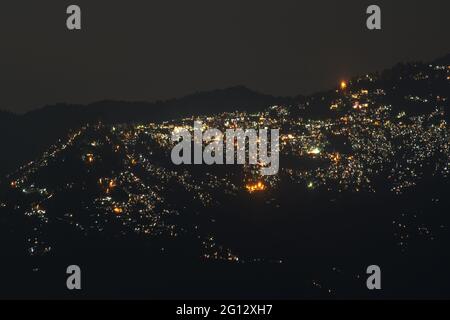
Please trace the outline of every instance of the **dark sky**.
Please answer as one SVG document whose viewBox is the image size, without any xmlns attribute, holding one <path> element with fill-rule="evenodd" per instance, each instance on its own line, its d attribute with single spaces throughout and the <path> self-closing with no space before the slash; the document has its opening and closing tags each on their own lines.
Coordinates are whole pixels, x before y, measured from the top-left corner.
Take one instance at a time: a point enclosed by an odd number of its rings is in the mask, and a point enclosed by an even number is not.
<svg viewBox="0 0 450 320">
<path fill-rule="evenodd" d="M 0 108 L 21 112 L 56 102 L 85 103 L 103 99 L 150 100 L 178 97 L 192 92 L 221 88 L 241 84 L 262 92 L 277 95 L 307 94 L 334 86 L 340 78 L 382 69 L 407 60 L 430 60 L 450 52 L 450 0 L 400 0 L 378 1 L 354 0 L 225 0 L 113 0 L 42 0 L 38 1 L 2 0 L 0 6 Z M 382 31 L 368 31 L 365 26 L 366 9 L 369 4 L 379 4 L 382 10 Z M 83 30 L 74 32 L 66 29 L 66 7 L 70 4 L 77 4 L 81 6 Z"/>
</svg>

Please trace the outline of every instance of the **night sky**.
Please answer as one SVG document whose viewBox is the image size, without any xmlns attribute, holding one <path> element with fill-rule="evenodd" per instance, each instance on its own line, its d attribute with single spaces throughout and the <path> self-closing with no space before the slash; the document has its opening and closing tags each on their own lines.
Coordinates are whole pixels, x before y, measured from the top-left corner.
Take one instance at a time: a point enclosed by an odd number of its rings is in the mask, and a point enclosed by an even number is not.
<svg viewBox="0 0 450 320">
<path fill-rule="evenodd" d="M 34 1 L 2 0 L 0 7 L 0 109 L 22 112 L 57 102 L 86 103 L 106 99 L 150 101 L 178 97 L 193 92 L 242 85 L 261 92 L 276 95 L 307 94 L 334 86 L 341 78 L 387 68 L 400 61 L 419 60 L 431 60 L 450 52 L 450 0 L 413 1 L 409 0 L 370 1 L 362 0 L 316 0 L 312 1 L 288 0 L 265 1 L 259 0 L 171 0 L 116 0 L 77 0 L 73 1 L 53 0 Z M 82 31 L 69 31 L 66 27 L 66 6 L 77 3 L 82 9 Z M 378 4 L 382 10 L 382 31 L 370 31 L 366 29 L 366 7 L 371 4 Z"/>
</svg>

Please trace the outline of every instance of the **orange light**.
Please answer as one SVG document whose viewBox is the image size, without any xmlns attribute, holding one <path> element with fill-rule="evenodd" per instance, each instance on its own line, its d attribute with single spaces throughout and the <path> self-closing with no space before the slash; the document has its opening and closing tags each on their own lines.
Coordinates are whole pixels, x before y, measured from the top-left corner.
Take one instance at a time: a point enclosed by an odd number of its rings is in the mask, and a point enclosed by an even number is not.
<svg viewBox="0 0 450 320">
<path fill-rule="evenodd" d="M 86 157 L 87 162 L 90 163 L 94 162 L 94 158 L 93 154 L 87 154 Z"/>
<path fill-rule="evenodd" d="M 340 161 L 341 157 L 339 153 L 335 153 L 331 155 L 331 160 L 337 163 Z"/>
<path fill-rule="evenodd" d="M 109 188 L 113 189 L 112 188 L 116 187 L 117 184 L 116 184 L 115 180 L 111 180 L 109 183 L 108 187 L 109 185 Z"/>
<path fill-rule="evenodd" d="M 340 86 L 341 90 L 345 90 L 347 87 L 347 82 L 345 81 L 341 81 Z"/>
<path fill-rule="evenodd" d="M 123 213 L 123 209 L 119 207 L 114 207 L 113 212 L 117 215 L 121 215 L 119 214 Z"/>
<path fill-rule="evenodd" d="M 12 181 L 10 184 L 10 185 L 12 188 L 16 188 L 17 184 L 16 181 Z"/>
<path fill-rule="evenodd" d="M 256 183 L 252 184 L 248 184 L 247 183 L 246 188 L 249 193 L 251 193 L 259 191 L 263 191 L 267 188 L 266 187 L 263 182 L 258 182 Z"/>
</svg>

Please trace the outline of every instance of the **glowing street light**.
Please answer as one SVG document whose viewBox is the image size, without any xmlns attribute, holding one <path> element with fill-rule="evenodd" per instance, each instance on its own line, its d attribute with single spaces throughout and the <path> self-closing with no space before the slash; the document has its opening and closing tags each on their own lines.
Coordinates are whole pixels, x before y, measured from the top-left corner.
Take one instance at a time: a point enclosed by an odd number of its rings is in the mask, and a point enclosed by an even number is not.
<svg viewBox="0 0 450 320">
<path fill-rule="evenodd" d="M 119 214 L 123 213 L 123 209 L 119 207 L 114 207 L 113 212 L 117 215 L 121 215 Z"/>
</svg>

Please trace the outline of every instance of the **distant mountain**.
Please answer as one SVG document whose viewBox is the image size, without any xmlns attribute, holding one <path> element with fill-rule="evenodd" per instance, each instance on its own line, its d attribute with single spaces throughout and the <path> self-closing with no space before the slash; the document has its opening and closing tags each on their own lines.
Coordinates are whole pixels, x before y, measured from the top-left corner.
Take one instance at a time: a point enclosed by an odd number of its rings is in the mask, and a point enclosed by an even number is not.
<svg viewBox="0 0 450 320">
<path fill-rule="evenodd" d="M 65 132 L 73 125 L 100 119 L 109 124 L 84 125 L 69 136 L 44 136 L 53 145 L 26 166 L 8 176 L 8 181 L 0 181 L 0 243 L 8 244 L 2 251 L 1 273 L 11 275 L 0 285 L 0 297 L 12 291 L 29 295 L 29 288 L 37 288 L 36 295 L 67 294 L 57 275 L 74 262 L 89 269 L 90 283 L 85 294 L 98 296 L 112 293 L 151 296 L 166 292 L 172 296 L 187 295 L 186 287 L 210 296 L 214 290 L 224 291 L 224 284 L 237 291 L 261 291 L 258 285 L 249 284 L 248 278 L 260 283 L 261 275 L 270 275 L 263 285 L 266 291 L 288 297 L 310 297 L 317 292 L 330 298 L 361 297 L 368 295 L 363 274 L 372 260 L 396 277 L 390 277 L 389 288 L 378 298 L 407 297 L 450 297 L 450 287 L 443 290 L 442 283 L 450 283 L 449 189 L 450 185 L 449 69 L 448 64 L 401 63 L 389 70 L 348 79 L 333 89 L 302 98 L 289 99 L 260 95 L 242 87 L 195 94 L 182 99 L 152 103 L 100 102 L 87 106 L 52 106 L 21 116 L 4 113 L 5 123 L 22 123 L 9 132 L 20 133 L 21 143 L 36 148 L 44 133 Z M 259 166 L 175 165 L 171 159 L 173 127 L 192 126 L 192 119 L 174 119 L 165 124 L 136 124 L 150 120 L 160 120 L 201 113 L 203 123 L 223 131 L 235 125 L 246 128 L 269 127 L 281 129 L 279 167 L 277 176 L 261 176 Z M 419 273 L 428 277 L 412 293 L 410 283 Z M 216 113 L 242 109 L 241 115 Z M 12 161 L 17 157 L 9 150 L 3 156 Z M 16 282 L 24 274 L 30 274 L 26 281 Z M 192 279 L 193 284 L 184 284 L 181 279 Z M 262 111 L 252 112 L 262 106 Z"/>
<path fill-rule="evenodd" d="M 448 54 L 443 56 L 443 57 L 436 59 L 433 63 L 437 65 L 443 64 L 441 65 L 448 65 L 446 66 L 450 65 L 450 53 Z"/>
<path fill-rule="evenodd" d="M 7 155 L 1 160 L 0 177 L 42 153 L 50 144 L 63 137 L 72 129 L 78 129 L 82 124 L 100 122 L 109 124 L 120 123 L 137 123 L 154 122 L 198 115 L 212 115 L 223 112 L 240 111 L 252 112 L 261 110 L 272 105 L 291 105 L 291 115 L 307 118 L 333 118 L 340 115 L 329 107 L 341 99 L 338 87 L 309 96 L 279 97 L 258 93 L 241 85 L 224 89 L 196 93 L 177 99 L 151 102 L 101 101 L 86 105 L 76 105 L 60 104 L 44 107 L 21 115 L 0 111 L 0 142 Z M 378 101 L 392 106 L 393 109 L 399 112 L 406 110 L 415 113 L 429 112 L 438 105 L 448 109 L 449 82 L 445 80 L 450 62 L 450 53 L 430 63 L 438 67 L 432 76 L 426 75 L 430 72 L 429 63 L 415 62 L 398 64 L 392 68 L 378 73 L 356 77 L 350 80 L 353 90 L 380 90 Z M 445 116 L 450 120 L 448 111 Z"/>
<path fill-rule="evenodd" d="M 229 88 L 205 92 L 200 92 L 177 99 L 173 99 L 165 101 L 157 101 L 152 103 L 140 102 L 104 101 L 94 103 L 86 107 L 87 112 L 99 117 L 104 121 L 112 123 L 136 122 L 149 121 L 158 121 L 171 119 L 195 115 L 211 115 L 223 112 L 242 111 L 259 111 L 271 104 L 278 103 L 291 103 L 292 98 L 276 97 L 255 92 L 243 86 L 237 86 Z"/>
<path fill-rule="evenodd" d="M 177 99 L 150 103 L 146 102 L 102 101 L 86 105 L 76 105 L 60 104 L 48 106 L 21 115 L 0 111 L 0 142 L 4 150 L 8 150 L 8 156 L 4 157 L 0 171 L 1 176 L 40 154 L 50 144 L 67 134 L 69 130 L 77 128 L 86 123 L 94 123 L 100 121 L 111 124 L 118 123 L 127 123 L 154 122 L 183 117 L 203 114 L 204 115 L 235 111 L 259 111 L 272 104 L 291 104 L 294 99 L 261 94 L 242 86 L 236 86 L 224 89 L 205 92 L 200 92 Z"/>
</svg>

